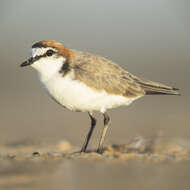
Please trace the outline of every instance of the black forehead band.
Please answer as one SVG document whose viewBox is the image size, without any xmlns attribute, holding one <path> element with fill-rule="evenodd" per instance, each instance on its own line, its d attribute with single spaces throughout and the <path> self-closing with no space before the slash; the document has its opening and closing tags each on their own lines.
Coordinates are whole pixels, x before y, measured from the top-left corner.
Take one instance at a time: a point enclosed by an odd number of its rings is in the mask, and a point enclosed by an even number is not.
<svg viewBox="0 0 190 190">
<path fill-rule="evenodd" d="M 37 42 L 39 43 L 35 43 L 32 47 L 33 48 L 42 48 L 42 47 L 46 48 L 48 46 L 44 44 L 41 43 L 43 42 Z"/>
</svg>

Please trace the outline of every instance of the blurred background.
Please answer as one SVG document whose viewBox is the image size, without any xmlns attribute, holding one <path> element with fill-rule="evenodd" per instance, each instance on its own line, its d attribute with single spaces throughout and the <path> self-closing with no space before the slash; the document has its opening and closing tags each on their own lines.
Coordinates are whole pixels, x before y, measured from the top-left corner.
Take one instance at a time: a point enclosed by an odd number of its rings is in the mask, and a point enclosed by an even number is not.
<svg viewBox="0 0 190 190">
<path fill-rule="evenodd" d="M 50 99 L 42 87 L 37 77 L 37 73 L 31 68 L 20 68 L 19 66 L 29 55 L 29 48 L 36 42 L 40 40 L 48 40 L 53 39 L 65 44 L 67 47 L 104 56 L 116 62 L 135 75 L 179 88 L 182 96 L 148 96 L 136 101 L 128 107 L 119 108 L 109 111 L 112 122 L 110 130 L 108 132 L 106 143 L 118 143 L 123 142 L 131 136 L 139 135 L 190 136 L 189 118 L 190 110 L 190 87 L 189 89 L 190 78 L 189 74 L 190 68 L 190 24 L 189 20 L 190 14 L 189 8 L 190 2 L 185 0 L 180 1 L 174 0 L 166 0 L 154 1 L 148 0 L 142 1 L 102 1 L 98 0 L 94 1 L 89 1 L 85 0 L 77 1 L 72 0 L 66 1 L 57 0 L 53 1 L 38 0 L 28 1 L 23 0 L 17 1 L 4 0 L 0 2 L 0 23 L 1 27 L 0 44 L 0 84 L 1 88 L 0 99 L 0 131 L 0 141 L 10 141 L 18 139 L 35 139 L 46 142 L 61 139 L 66 139 L 75 145 L 80 146 L 89 128 L 90 121 L 86 113 L 78 113 L 69 111 L 59 106 Z M 97 137 L 101 131 L 103 123 L 101 115 L 97 114 L 98 123 L 91 146 L 97 147 Z"/>
<path fill-rule="evenodd" d="M 138 76 L 179 88 L 182 96 L 148 96 L 136 101 L 128 107 L 122 107 L 109 111 L 112 123 L 106 139 L 106 144 L 118 143 L 124 143 L 130 138 L 137 135 L 148 136 L 164 136 L 186 138 L 190 138 L 190 90 L 189 86 L 190 76 L 190 4 L 189 0 L 162 0 L 156 1 L 146 0 L 142 1 L 102 0 L 91 1 L 85 0 L 74 1 L 56 0 L 52 1 L 38 0 L 27 1 L 23 0 L 18 1 L 0 0 L 0 103 L 0 143 L 5 143 L 23 140 L 29 140 L 46 143 L 53 142 L 65 139 L 73 145 L 80 147 L 89 128 L 90 122 L 87 113 L 72 112 L 61 107 L 51 100 L 46 93 L 38 80 L 36 71 L 31 68 L 20 68 L 19 66 L 29 55 L 29 48 L 36 42 L 40 40 L 56 40 L 71 48 L 89 52 L 106 57 L 116 62 L 130 72 Z M 102 116 L 96 112 L 98 123 L 92 140 L 89 146 L 96 148 L 100 133 L 103 125 Z"/>
</svg>

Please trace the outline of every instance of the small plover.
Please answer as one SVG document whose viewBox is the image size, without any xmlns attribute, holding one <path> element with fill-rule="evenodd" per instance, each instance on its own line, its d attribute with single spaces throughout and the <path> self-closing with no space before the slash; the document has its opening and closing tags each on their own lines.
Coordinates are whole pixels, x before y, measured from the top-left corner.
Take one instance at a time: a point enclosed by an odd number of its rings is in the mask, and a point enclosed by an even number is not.
<svg viewBox="0 0 190 190">
<path fill-rule="evenodd" d="M 30 65 L 38 71 L 38 75 L 41 82 L 48 93 L 56 102 L 69 110 L 87 112 L 91 120 L 91 126 L 81 150 L 81 152 L 85 152 L 86 150 L 96 124 L 96 120 L 93 115 L 93 111 L 98 111 L 102 113 L 104 117 L 104 126 L 97 151 L 101 153 L 104 140 L 109 124 L 110 119 L 106 111 L 109 109 L 121 106 L 126 106 L 130 104 L 135 100 L 146 95 L 155 95 L 159 94 L 168 95 L 179 95 L 178 89 L 164 85 L 159 83 L 146 80 L 137 77 L 128 72 L 112 61 L 100 56 L 98 56 L 85 52 L 69 49 L 60 43 L 52 40 L 44 40 L 34 44 L 31 49 L 31 57 L 20 65 L 22 67 Z"/>
</svg>

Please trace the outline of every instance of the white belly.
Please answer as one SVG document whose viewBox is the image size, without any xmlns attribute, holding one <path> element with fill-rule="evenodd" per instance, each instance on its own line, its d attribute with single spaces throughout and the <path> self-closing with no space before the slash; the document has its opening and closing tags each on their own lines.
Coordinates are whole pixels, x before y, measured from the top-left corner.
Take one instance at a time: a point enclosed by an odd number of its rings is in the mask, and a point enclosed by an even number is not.
<svg viewBox="0 0 190 190">
<path fill-rule="evenodd" d="M 71 75 L 72 74 L 69 74 L 64 77 L 62 77 L 62 76 L 58 74 L 54 76 L 49 80 L 45 82 L 41 79 L 41 81 L 48 92 L 58 103 L 71 110 L 76 111 L 99 111 L 104 112 L 108 109 L 109 109 L 123 105 L 127 105 L 131 103 L 134 100 L 138 98 L 126 98 L 122 96 L 118 95 L 111 95 L 104 91 L 98 91 L 88 87 L 88 86 L 81 82 L 76 80 L 72 80 Z"/>
</svg>

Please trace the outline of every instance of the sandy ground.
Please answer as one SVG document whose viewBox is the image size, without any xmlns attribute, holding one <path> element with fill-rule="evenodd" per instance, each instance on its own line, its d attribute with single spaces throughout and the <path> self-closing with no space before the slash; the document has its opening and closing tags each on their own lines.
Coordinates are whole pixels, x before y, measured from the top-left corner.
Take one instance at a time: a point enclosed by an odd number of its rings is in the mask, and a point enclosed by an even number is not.
<svg viewBox="0 0 190 190">
<path fill-rule="evenodd" d="M 77 151 L 81 148 L 72 146 L 69 142 L 64 140 L 54 144 L 45 145 L 43 144 L 23 141 L 19 141 L 0 145 L 0 189 L 14 190 L 63 189 L 108 189 L 125 189 L 126 186 L 129 189 L 184 189 L 190 185 L 189 179 L 190 173 L 190 144 L 189 140 L 160 137 L 152 137 L 146 138 L 138 136 L 131 139 L 124 144 L 118 145 L 105 146 L 102 154 L 97 154 L 94 150 L 90 150 L 86 153 L 79 154 Z"/>
</svg>

